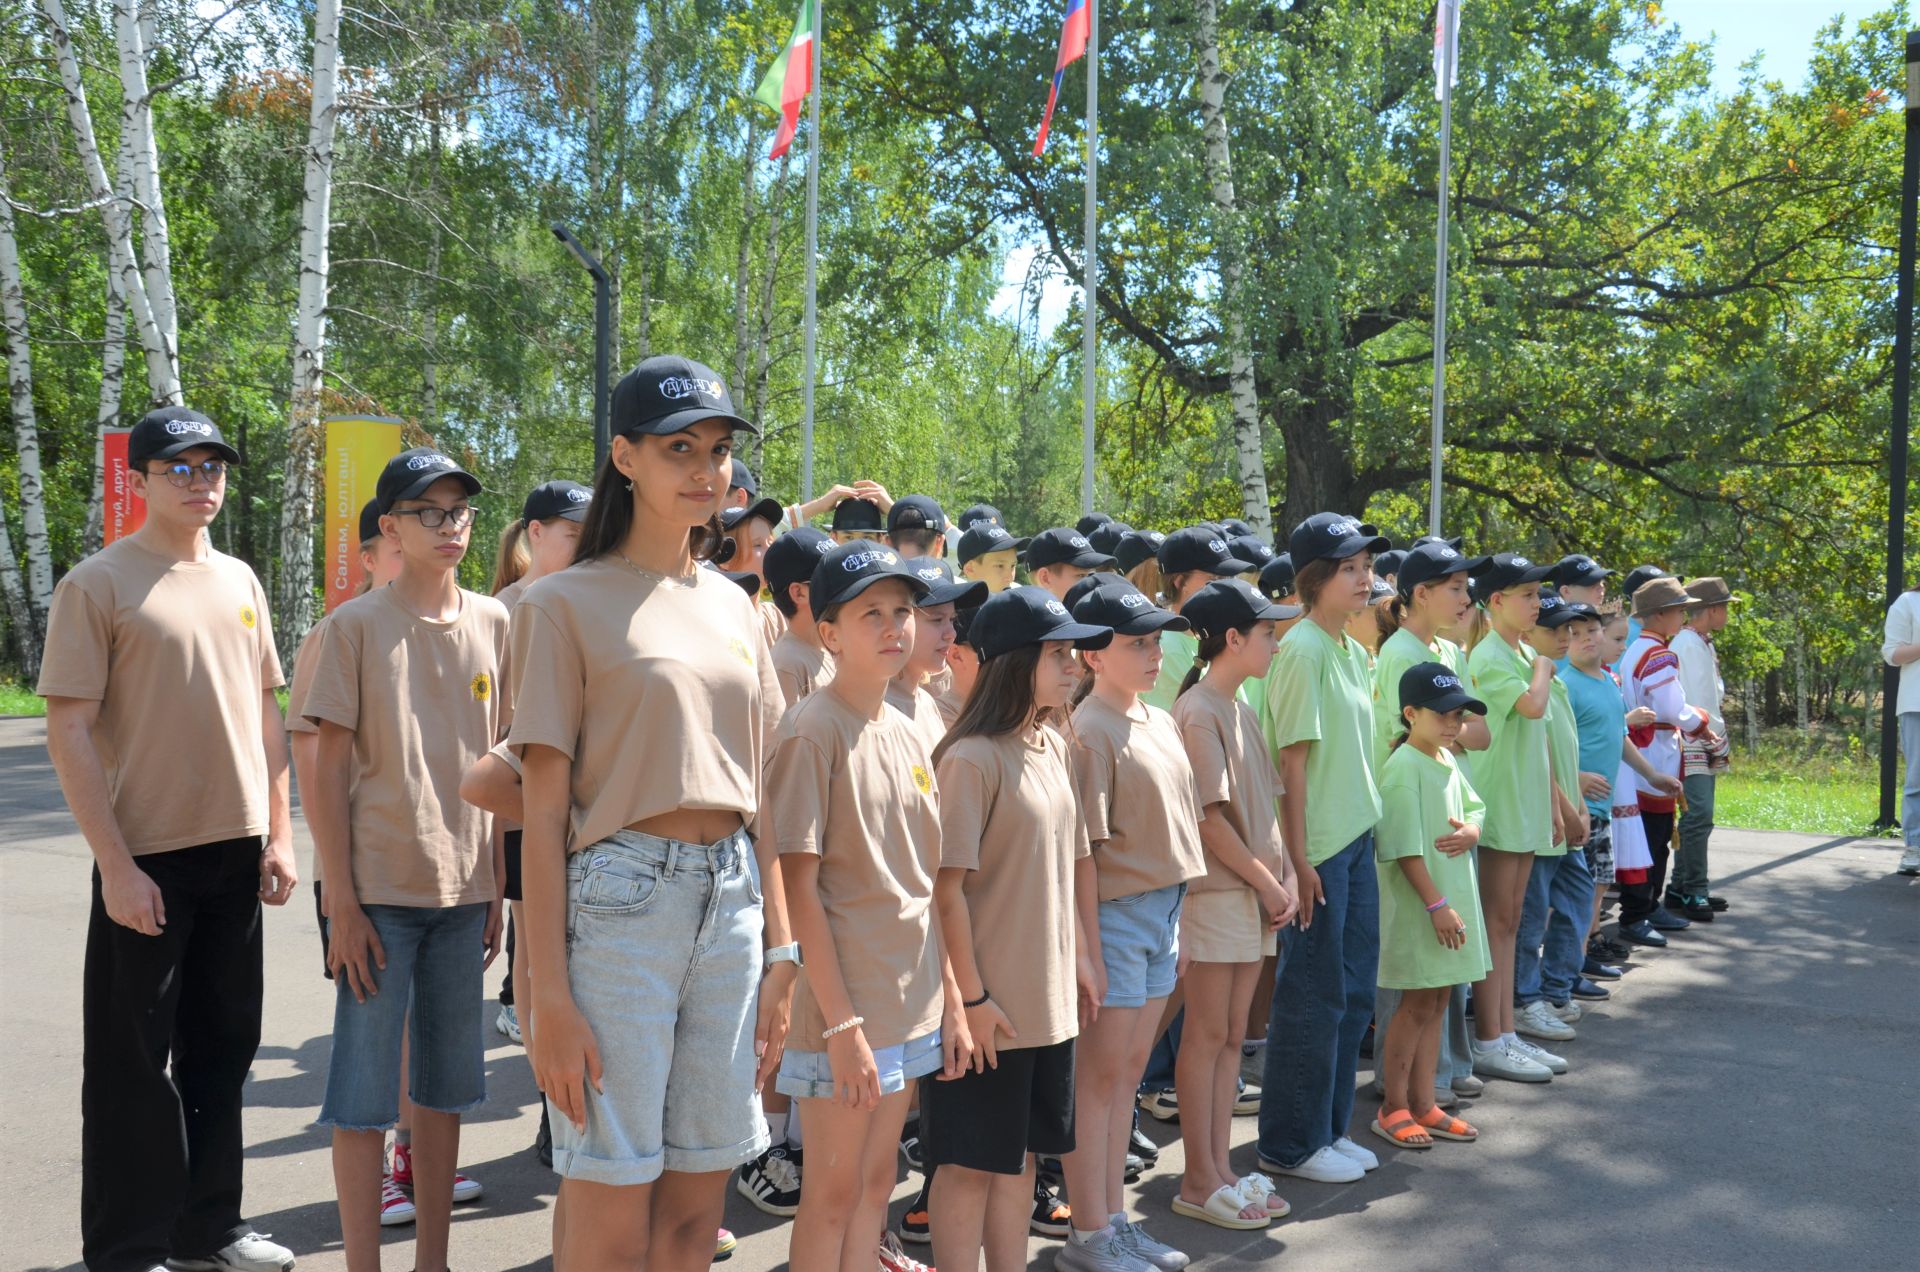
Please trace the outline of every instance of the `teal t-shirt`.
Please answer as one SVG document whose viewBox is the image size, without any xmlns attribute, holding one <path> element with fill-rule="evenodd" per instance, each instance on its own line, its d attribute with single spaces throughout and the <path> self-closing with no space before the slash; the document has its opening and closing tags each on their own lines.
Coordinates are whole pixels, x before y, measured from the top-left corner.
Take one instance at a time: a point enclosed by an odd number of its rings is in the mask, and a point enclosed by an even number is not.
<svg viewBox="0 0 1920 1272">
<path fill-rule="evenodd" d="M 1582 671 L 1563 659 L 1559 664 L 1558 677 L 1565 686 L 1575 716 L 1579 746 L 1579 770 L 1603 775 L 1611 784 L 1621 768 L 1623 742 L 1626 734 L 1624 701 L 1619 686 L 1604 669 L 1596 676 Z M 1609 798 L 1584 800 L 1589 812 L 1595 819 L 1606 820 L 1612 811 Z"/>
<path fill-rule="evenodd" d="M 1550 685 L 1550 705 L 1547 719 L 1550 750 L 1550 770 L 1553 782 L 1569 800 L 1579 804 L 1583 799 L 1579 784 L 1579 749 L 1577 725 L 1565 683 L 1556 676 Z M 1564 855 L 1569 847 L 1564 841 L 1557 841 L 1546 855 Z"/>
<path fill-rule="evenodd" d="M 1392 752 L 1381 769 L 1380 788 L 1383 810 L 1376 832 L 1376 864 L 1380 901 L 1380 949 L 1377 982 L 1381 987 L 1401 989 L 1434 988 L 1481 981 L 1492 965 L 1480 900 L 1473 851 L 1450 857 L 1437 851 L 1434 841 L 1454 831 L 1448 819 L 1477 824 L 1483 819 L 1484 806 L 1449 753 L 1436 759 L 1404 744 Z M 1449 949 L 1440 943 L 1425 905 L 1397 862 L 1410 857 L 1421 857 L 1433 882 L 1467 927 L 1466 939 L 1460 950 Z"/>
<path fill-rule="evenodd" d="M 1262 724 L 1273 753 L 1299 741 L 1311 741 L 1306 760 L 1306 859 L 1316 865 L 1342 851 L 1379 822 L 1381 804 L 1374 778 L 1372 693 L 1368 651 L 1343 633 L 1337 640 L 1309 618 L 1296 623 L 1283 638 L 1269 677 Z"/>
<path fill-rule="evenodd" d="M 1468 669 L 1474 694 L 1486 703 L 1490 745 L 1474 762 L 1474 786 L 1487 807 L 1481 848 L 1512 852 L 1550 853 L 1552 849 L 1551 780 L 1545 719 L 1530 719 L 1517 713 L 1514 706 L 1530 685 L 1535 652 L 1523 641 L 1516 650 L 1496 632 L 1489 632 L 1469 654 Z"/>
</svg>

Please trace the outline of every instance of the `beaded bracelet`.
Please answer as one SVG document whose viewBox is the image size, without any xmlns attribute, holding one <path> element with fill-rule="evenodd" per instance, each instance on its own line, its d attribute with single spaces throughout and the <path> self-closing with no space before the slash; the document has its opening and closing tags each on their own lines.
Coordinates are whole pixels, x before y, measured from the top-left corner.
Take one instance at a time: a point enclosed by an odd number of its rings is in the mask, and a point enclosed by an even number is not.
<svg viewBox="0 0 1920 1272">
<path fill-rule="evenodd" d="M 1448 905 L 1448 898 L 1443 896 L 1434 903 L 1425 907 L 1428 913 L 1433 913 Z"/>
<path fill-rule="evenodd" d="M 989 1001 L 991 995 L 983 991 L 982 995 L 977 999 L 970 1001 L 963 1001 L 962 1005 L 964 1009 L 970 1009 L 984 1004 Z"/>
<path fill-rule="evenodd" d="M 864 1024 L 864 1016 L 855 1015 L 846 1021 L 823 1030 L 822 1039 L 828 1039 Z"/>
</svg>

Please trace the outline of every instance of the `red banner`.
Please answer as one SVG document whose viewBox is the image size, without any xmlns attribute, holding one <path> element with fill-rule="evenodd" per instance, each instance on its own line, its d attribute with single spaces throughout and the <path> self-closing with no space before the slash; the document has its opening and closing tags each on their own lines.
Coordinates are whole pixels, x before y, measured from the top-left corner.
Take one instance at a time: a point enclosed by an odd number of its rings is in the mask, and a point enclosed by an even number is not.
<svg viewBox="0 0 1920 1272">
<path fill-rule="evenodd" d="M 103 544 L 110 544 L 137 531 L 143 525 L 146 513 L 146 501 L 132 490 L 129 478 L 128 449 L 130 429 L 122 428 L 102 429 L 103 461 L 103 494 L 105 505 L 103 517 Z"/>
</svg>

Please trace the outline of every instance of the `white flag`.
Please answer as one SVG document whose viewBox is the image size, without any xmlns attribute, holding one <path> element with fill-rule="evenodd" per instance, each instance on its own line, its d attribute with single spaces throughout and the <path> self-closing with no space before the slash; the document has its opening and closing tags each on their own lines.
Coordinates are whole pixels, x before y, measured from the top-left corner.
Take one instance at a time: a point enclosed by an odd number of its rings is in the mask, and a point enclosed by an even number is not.
<svg viewBox="0 0 1920 1272">
<path fill-rule="evenodd" d="M 1457 85 L 1460 14 L 1461 0 L 1438 0 L 1434 46 L 1435 100 L 1448 96 L 1448 90 Z"/>
</svg>

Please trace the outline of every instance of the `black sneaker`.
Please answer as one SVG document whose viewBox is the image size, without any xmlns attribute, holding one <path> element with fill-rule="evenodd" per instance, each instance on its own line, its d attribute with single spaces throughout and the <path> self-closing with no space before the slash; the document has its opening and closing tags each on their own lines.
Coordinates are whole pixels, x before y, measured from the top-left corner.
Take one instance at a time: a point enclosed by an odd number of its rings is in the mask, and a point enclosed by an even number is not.
<svg viewBox="0 0 1920 1272">
<path fill-rule="evenodd" d="M 1596 936 L 1588 945 L 1589 956 L 1603 962 L 1615 962 L 1630 957 L 1631 947 L 1625 943 L 1601 936 Z"/>
<path fill-rule="evenodd" d="M 1676 914 L 1662 906 L 1655 908 L 1645 921 L 1651 925 L 1655 931 L 1668 932 L 1685 930 L 1691 926 L 1691 921 L 1682 915 Z"/>
<path fill-rule="evenodd" d="M 1135 1153 L 1129 1151 L 1124 1158 L 1123 1181 L 1130 1184 L 1137 1182 L 1144 1173 L 1146 1168 L 1146 1162 Z"/>
<path fill-rule="evenodd" d="M 1069 1236 L 1071 1211 L 1069 1205 L 1061 1199 L 1045 1181 L 1036 1176 L 1034 1194 L 1034 1207 L 1029 1227 L 1034 1234 L 1059 1239 Z"/>
<path fill-rule="evenodd" d="M 1725 912 L 1729 907 L 1729 903 L 1726 898 L 1716 895 L 1709 895 L 1706 899 L 1711 908 L 1716 912 Z"/>
<path fill-rule="evenodd" d="M 920 1143 L 918 1118 L 912 1118 L 905 1123 L 900 1138 L 900 1152 L 909 1167 L 916 1171 L 924 1171 L 924 1165 Z"/>
<path fill-rule="evenodd" d="M 1704 896 L 1687 897 L 1683 902 L 1679 912 L 1693 922 L 1713 922 L 1717 913 Z"/>
<path fill-rule="evenodd" d="M 785 1144 L 772 1146 L 759 1157 L 742 1168 L 736 1182 L 736 1190 L 757 1208 L 770 1215 L 788 1217 L 795 1215 L 799 1208 L 801 1193 L 799 1165 Z"/>
<path fill-rule="evenodd" d="M 1642 920 L 1619 928 L 1623 939 L 1635 945 L 1642 945 L 1654 948 L 1665 948 L 1669 943 L 1667 938 L 1652 926 L 1649 920 Z"/>
<path fill-rule="evenodd" d="M 1060 1157 L 1049 1155 L 1035 1154 L 1036 1180 L 1042 1185 L 1057 1191 L 1064 1189 L 1064 1170 Z"/>
<path fill-rule="evenodd" d="M 1136 1121 L 1131 1137 L 1129 1147 L 1130 1153 L 1140 1158 L 1150 1168 L 1157 1165 L 1160 1154 L 1160 1149 L 1156 1142 L 1147 1136 L 1140 1130 Z"/>
<path fill-rule="evenodd" d="M 927 1175 L 923 1180 L 922 1188 L 908 1206 L 899 1229 L 902 1240 L 909 1243 L 924 1245 L 931 1243 L 930 1227 L 929 1192 L 931 1176 Z"/>
</svg>

